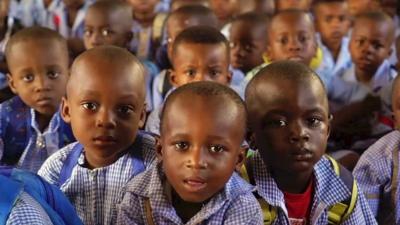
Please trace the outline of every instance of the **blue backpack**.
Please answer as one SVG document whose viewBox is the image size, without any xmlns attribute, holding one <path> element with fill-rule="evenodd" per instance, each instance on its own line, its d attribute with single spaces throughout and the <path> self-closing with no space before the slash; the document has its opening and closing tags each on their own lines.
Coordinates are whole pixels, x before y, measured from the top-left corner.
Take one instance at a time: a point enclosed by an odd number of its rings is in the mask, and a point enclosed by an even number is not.
<svg viewBox="0 0 400 225">
<path fill-rule="evenodd" d="M 41 177 L 33 173 L 9 167 L 0 167 L 0 224 L 6 224 L 8 218 L 14 205 L 22 192 L 28 193 L 31 197 L 37 201 L 46 212 L 54 225 L 83 225 L 74 208 L 62 192 L 56 187 L 48 183 Z"/>
<path fill-rule="evenodd" d="M 83 151 L 83 146 L 78 142 L 73 148 L 67 157 L 61 169 L 58 184 L 60 188 L 71 176 L 73 168 L 77 165 L 79 157 Z M 147 132 L 139 131 L 133 144 L 128 148 L 135 149 L 135 151 L 132 151 L 133 157 L 133 161 L 132 165 L 133 177 L 144 171 L 145 169 L 142 150 L 142 140 Z"/>
<path fill-rule="evenodd" d="M 16 96 L 11 99 L 3 103 L 2 104 L 3 108 L 0 112 L 0 118 L 2 138 L 5 147 L 1 161 L 2 164 L 11 165 L 15 165 L 18 161 L 27 146 L 32 133 L 30 108 L 21 100 L 19 96 Z M 59 137 L 59 148 L 60 148 L 70 143 L 75 141 L 70 125 L 65 123 L 62 119 L 59 113 L 56 114 L 60 122 L 60 125 L 58 133 Z"/>
</svg>

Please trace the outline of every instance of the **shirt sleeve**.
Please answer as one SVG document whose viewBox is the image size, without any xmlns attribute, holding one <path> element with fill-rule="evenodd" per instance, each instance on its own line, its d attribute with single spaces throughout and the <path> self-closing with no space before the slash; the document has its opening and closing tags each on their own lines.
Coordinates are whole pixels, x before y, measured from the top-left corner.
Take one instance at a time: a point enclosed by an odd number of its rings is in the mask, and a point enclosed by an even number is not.
<svg viewBox="0 0 400 225">
<path fill-rule="evenodd" d="M 142 202 L 138 196 L 129 192 L 126 192 L 120 204 L 117 205 L 117 224 L 123 225 L 127 225 L 144 224 L 144 222 L 142 214 L 144 212 L 142 209 Z"/>
<path fill-rule="evenodd" d="M 44 209 L 30 196 L 27 193 L 23 192 L 20 197 L 16 202 L 14 207 L 12 209 L 6 224 L 9 225 L 51 225 L 53 224 Z"/>
<path fill-rule="evenodd" d="M 242 195 L 235 200 L 234 200 L 232 204 L 226 213 L 223 224 L 237 224 L 258 225 L 263 224 L 263 220 L 262 211 L 260 206 L 258 202 L 255 198 L 252 193 L 248 193 L 250 194 Z"/>
</svg>

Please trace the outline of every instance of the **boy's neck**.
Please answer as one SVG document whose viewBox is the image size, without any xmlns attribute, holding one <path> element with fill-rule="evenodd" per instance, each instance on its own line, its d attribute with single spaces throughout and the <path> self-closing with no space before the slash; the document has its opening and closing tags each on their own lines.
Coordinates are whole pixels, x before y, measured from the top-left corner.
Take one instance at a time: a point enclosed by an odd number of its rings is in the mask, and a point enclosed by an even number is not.
<svg viewBox="0 0 400 225">
<path fill-rule="evenodd" d="M 180 198 L 178 194 L 171 188 L 171 202 L 178 215 L 181 219 L 183 223 L 186 223 L 200 211 L 203 205 L 203 203 L 195 203 L 187 202 Z"/>
<path fill-rule="evenodd" d="M 84 152 L 85 156 L 85 167 L 89 169 L 93 169 L 105 167 L 110 165 L 114 163 L 123 155 L 129 150 L 127 149 L 122 151 L 112 152 L 106 152 L 102 151 L 99 155 L 99 152 L 95 150 L 87 150 L 87 148 Z"/>
<path fill-rule="evenodd" d="M 284 171 L 273 171 L 272 174 L 273 177 L 278 186 L 281 191 L 296 194 L 302 193 L 305 191 L 312 179 L 313 173 L 312 169 L 311 171 L 293 174 L 294 173 L 288 173 Z"/>
<path fill-rule="evenodd" d="M 156 14 L 152 12 L 150 13 L 137 13 L 137 12 L 133 14 L 134 19 L 143 27 L 148 27 L 152 25 L 153 21 L 156 16 Z"/>
<path fill-rule="evenodd" d="M 368 85 L 372 79 L 376 72 L 376 71 L 367 72 L 363 71 L 361 71 L 356 68 L 355 70 L 355 74 L 357 81 L 363 84 L 367 84 Z"/>
<path fill-rule="evenodd" d="M 44 131 L 48 126 L 51 120 L 53 115 L 49 116 L 50 115 L 46 115 L 40 114 L 40 113 L 36 111 L 35 114 L 36 112 L 36 122 L 38 125 L 39 130 L 42 132 L 44 132 Z"/>
</svg>

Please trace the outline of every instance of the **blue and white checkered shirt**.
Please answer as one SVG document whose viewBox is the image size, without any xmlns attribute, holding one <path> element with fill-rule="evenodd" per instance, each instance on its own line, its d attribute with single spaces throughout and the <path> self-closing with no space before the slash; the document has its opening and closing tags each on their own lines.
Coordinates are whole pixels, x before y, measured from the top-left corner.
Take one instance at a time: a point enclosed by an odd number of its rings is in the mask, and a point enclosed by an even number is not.
<svg viewBox="0 0 400 225">
<path fill-rule="evenodd" d="M 39 203 L 34 200 L 30 195 L 23 191 L 19 197 L 16 202 L 7 220 L 7 225 L 51 225 L 53 224 L 50 219 L 46 212 Z"/>
<path fill-rule="evenodd" d="M 163 181 L 165 180 L 165 176 L 160 170 L 160 166 L 155 166 L 131 180 L 127 186 L 127 190 L 121 203 L 118 207 L 118 215 L 117 224 L 145 224 L 146 218 L 145 199 L 149 199 L 152 210 L 152 217 L 155 224 L 171 224 L 181 225 L 183 223 L 165 194 Z M 262 214 L 261 209 L 257 201 L 252 194 L 253 187 L 240 178 L 235 172 L 225 186 L 224 190 L 212 197 L 207 204 L 204 205 L 199 212 L 186 223 L 187 225 L 202 224 L 258 224 L 262 225 Z"/>
<path fill-rule="evenodd" d="M 394 130 L 380 139 L 363 153 L 356 166 L 353 173 L 357 180 L 360 188 L 364 193 L 372 211 L 380 223 L 385 224 L 390 224 L 385 222 L 386 218 L 390 220 L 395 219 L 391 224 L 400 224 L 400 208 L 398 204 L 394 204 L 399 201 L 399 186 L 397 186 L 400 177 L 398 172 L 396 176 L 393 181 L 393 176 L 395 176 L 394 167 L 394 150 L 399 151 L 400 145 L 400 131 Z M 397 156 L 397 163 L 399 159 Z"/>
<path fill-rule="evenodd" d="M 60 187 L 60 188 L 70 200 L 75 207 L 79 216 L 86 225 L 111 224 L 115 224 L 116 216 L 116 205 L 121 199 L 123 194 L 122 189 L 125 185 L 133 176 L 132 164 L 134 160 L 132 152 L 139 150 L 131 148 L 129 152 L 120 157 L 117 161 L 107 167 L 97 168 L 92 170 L 84 167 L 85 160 L 83 152 L 79 157 L 78 164 L 73 167 L 71 177 L 63 184 L 59 183 L 60 172 L 67 157 L 77 143 L 73 143 L 65 147 L 50 157 L 43 165 L 38 174 L 50 183 Z M 148 168 L 155 159 L 155 139 L 149 135 L 144 135 L 142 141 L 142 155 L 144 163 L 144 167 Z"/>
<path fill-rule="evenodd" d="M 314 175 L 315 185 L 313 197 L 312 207 L 308 224 L 319 225 L 324 225 L 328 224 L 328 209 L 335 204 L 347 199 L 351 196 L 351 192 L 339 177 L 335 173 L 328 159 L 324 157 L 314 166 Z M 274 224 L 285 225 L 290 225 L 288 215 L 287 209 L 285 205 L 284 195 L 277 185 L 258 153 L 257 151 L 254 157 L 250 158 L 254 176 L 257 188 L 257 193 L 268 203 L 278 209 L 277 216 Z M 359 193 L 356 205 L 350 216 L 340 224 L 347 225 L 370 225 L 377 224 L 365 198 L 361 192 Z"/>
</svg>

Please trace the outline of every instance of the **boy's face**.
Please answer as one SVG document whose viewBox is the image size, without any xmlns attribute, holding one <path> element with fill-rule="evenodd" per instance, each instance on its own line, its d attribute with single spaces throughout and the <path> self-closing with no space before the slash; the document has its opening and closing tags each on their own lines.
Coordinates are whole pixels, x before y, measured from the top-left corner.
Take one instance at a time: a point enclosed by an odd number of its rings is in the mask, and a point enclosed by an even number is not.
<svg viewBox="0 0 400 225">
<path fill-rule="evenodd" d="M 267 55 L 271 61 L 286 60 L 296 61 L 304 64 L 309 65 L 316 52 L 316 45 L 315 34 L 312 22 L 305 16 L 282 15 L 274 19 L 269 28 L 267 48 Z"/>
<path fill-rule="evenodd" d="M 134 13 L 153 13 L 156 5 L 158 4 L 159 0 L 128 0 L 128 2 L 132 7 L 134 9 Z"/>
<path fill-rule="evenodd" d="M 161 135 L 161 145 L 157 148 L 168 181 L 181 198 L 186 201 L 199 203 L 207 200 L 222 189 L 231 176 L 236 166 L 240 166 L 244 157 L 244 149 L 241 148 L 241 144 L 244 134 L 243 117 L 240 113 L 238 108 L 234 106 L 232 102 L 221 102 L 221 100 L 206 98 L 191 94 L 180 98 L 176 98 L 169 107 L 165 115 Z M 229 114 L 226 113 L 229 107 Z"/>
<path fill-rule="evenodd" d="M 59 108 L 62 96 L 64 97 L 68 73 L 68 57 L 65 49 L 56 41 L 22 41 L 15 44 L 12 48 L 12 52 L 8 59 L 8 65 L 11 73 L 7 76 L 11 90 L 16 94 L 30 107 L 34 109 L 40 114 L 48 116 L 52 116 Z"/>
<path fill-rule="evenodd" d="M 199 81 L 214 81 L 226 85 L 230 84 L 231 74 L 229 70 L 229 57 L 228 52 L 224 44 L 205 44 L 185 43 L 183 42 L 177 46 L 172 61 L 173 67 L 173 71 L 171 71 L 171 81 L 174 86 L 178 87 L 188 83 Z"/>
<path fill-rule="evenodd" d="M 276 2 L 276 7 L 278 12 L 279 11 L 290 9 L 298 9 L 306 11 L 310 10 L 311 0 L 277 0 Z"/>
<path fill-rule="evenodd" d="M 329 47 L 327 48 L 336 48 L 340 47 L 342 39 L 347 33 L 349 29 L 350 25 L 349 17 L 347 11 L 347 4 L 344 2 L 333 2 L 329 3 L 321 3 L 316 6 L 315 15 L 315 21 L 317 31 L 320 33 L 323 43 Z"/>
<path fill-rule="evenodd" d="M 70 123 L 74 134 L 76 138 L 84 147 L 86 152 L 92 156 L 103 159 L 109 159 L 114 157 L 123 151 L 134 142 L 137 133 L 138 127 L 143 125 L 145 116 L 144 97 L 143 89 L 142 85 L 134 75 L 132 66 L 113 62 L 106 63 L 92 57 L 89 57 L 79 62 L 74 69 L 74 76 L 68 86 L 67 99 L 63 98 L 62 113 L 63 117 L 66 122 Z"/>
<path fill-rule="evenodd" d="M 323 88 L 320 82 L 316 80 L 310 81 L 313 83 L 301 84 L 285 79 L 279 79 L 273 78 L 261 80 L 257 87 L 257 91 L 251 105 L 248 105 L 249 115 L 249 119 L 251 130 L 251 142 L 259 151 L 265 163 L 277 172 L 290 173 L 310 173 L 315 165 L 324 153 L 326 148 L 329 131 L 328 104 Z"/>
<path fill-rule="evenodd" d="M 385 59 L 389 57 L 391 53 L 392 37 L 390 37 L 390 25 L 386 23 L 380 23 L 367 19 L 359 19 L 355 24 L 353 28 L 349 48 L 352 59 L 356 67 L 356 73 L 369 74 L 373 76 L 378 68 L 382 63 Z"/>
<path fill-rule="evenodd" d="M 194 26 L 202 24 L 196 19 L 191 19 L 190 16 L 173 16 L 169 18 L 168 19 L 166 23 L 168 40 L 167 38 L 168 46 L 168 55 L 169 59 L 172 59 L 172 50 L 173 43 L 175 39 L 178 35 L 181 32 L 185 29 Z"/>
<path fill-rule="evenodd" d="M 0 22 L 3 23 L 5 18 L 8 16 L 10 1 L 11 0 L 4 0 L 0 1 Z M 1 24 L 0 26 L 2 26 Z"/>
<path fill-rule="evenodd" d="M 237 0 L 210 0 L 211 6 L 212 9 L 217 17 L 220 21 L 226 21 L 228 20 L 238 12 L 240 6 L 239 5 L 239 1 Z"/>
<path fill-rule="evenodd" d="M 230 50 L 231 58 L 231 63 L 234 68 L 242 70 L 245 73 L 249 72 L 251 69 L 263 63 L 262 55 L 265 51 L 266 47 L 265 29 L 256 26 L 258 25 L 253 26 L 247 22 L 237 21 L 232 24 L 230 34 L 230 42 L 231 52 Z"/>
<path fill-rule="evenodd" d="M 104 12 L 104 10 L 93 8 L 89 8 L 86 15 L 85 19 L 85 23 L 84 44 L 86 49 L 90 49 L 97 46 L 106 45 L 113 45 L 121 47 L 126 48 L 132 37 L 131 33 L 129 29 L 127 29 L 126 22 L 120 22 L 121 17 L 119 16 L 117 11 L 111 12 Z"/>
</svg>

